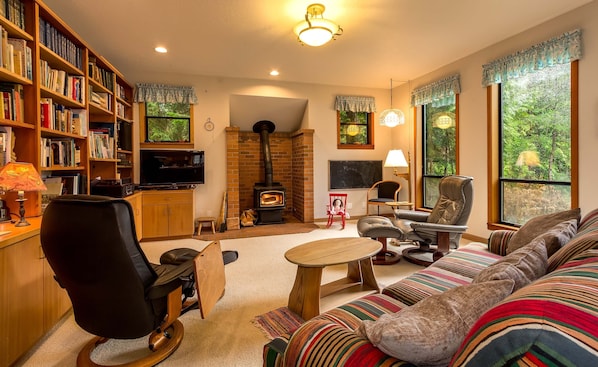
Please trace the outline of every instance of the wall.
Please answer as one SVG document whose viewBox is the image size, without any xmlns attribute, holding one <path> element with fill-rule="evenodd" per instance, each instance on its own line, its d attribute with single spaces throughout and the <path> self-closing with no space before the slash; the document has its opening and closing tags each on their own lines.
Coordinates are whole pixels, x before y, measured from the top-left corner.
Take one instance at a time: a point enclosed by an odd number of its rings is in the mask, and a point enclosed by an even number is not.
<svg viewBox="0 0 598 367">
<path fill-rule="evenodd" d="M 313 129 L 314 161 L 314 218 L 324 218 L 328 189 L 328 160 L 384 159 L 388 150 L 399 148 L 415 154 L 418 137 L 413 135 L 418 131 L 410 123 L 392 129 L 375 126 L 375 150 L 337 150 L 336 145 L 336 114 L 333 107 L 335 94 L 375 96 L 378 112 L 388 107 L 390 102 L 389 90 L 276 82 L 275 80 L 255 80 L 171 74 L 127 75 L 129 80 L 174 84 L 193 85 L 198 93 L 199 103 L 195 109 L 196 128 L 195 133 L 196 148 L 206 150 L 207 182 L 196 189 L 197 215 L 216 215 L 219 209 L 223 190 L 226 184 L 225 129 L 229 124 L 229 96 L 234 94 L 245 95 L 305 98 L 309 101 L 302 128 Z M 393 92 L 393 104 L 406 113 L 408 122 L 412 122 L 409 104 L 410 90 L 446 76 L 457 73 L 461 74 L 460 117 L 460 173 L 474 177 L 475 200 L 468 231 L 479 237 L 487 237 L 489 232 L 486 226 L 487 211 L 486 130 L 486 90 L 481 85 L 482 65 L 495 59 L 528 47 L 575 28 L 583 29 L 584 58 L 580 61 L 579 101 L 580 151 L 580 202 L 584 213 L 598 206 L 595 184 L 598 180 L 594 161 L 598 154 L 598 41 L 598 1 L 594 2 L 448 65 L 395 88 Z M 365 190 L 348 190 L 349 200 L 353 205 L 350 214 L 356 216 L 365 214 Z M 201 127 L 208 117 L 217 125 L 212 132 L 207 132 Z M 392 169 L 384 168 L 384 179 L 393 179 Z M 407 190 L 400 195 L 402 200 L 407 200 Z M 421 160 L 414 156 L 416 163 Z"/>
</svg>

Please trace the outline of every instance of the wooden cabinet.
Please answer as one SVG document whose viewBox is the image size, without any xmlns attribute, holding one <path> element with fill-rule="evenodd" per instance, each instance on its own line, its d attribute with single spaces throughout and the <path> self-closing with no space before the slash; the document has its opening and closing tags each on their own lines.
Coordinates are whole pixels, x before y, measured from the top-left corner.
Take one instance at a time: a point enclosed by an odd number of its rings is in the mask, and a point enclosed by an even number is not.
<svg viewBox="0 0 598 367">
<path fill-rule="evenodd" d="M 144 239 L 154 238 L 175 237 L 192 236 L 194 229 L 194 199 L 193 190 L 167 190 L 143 191 L 142 230 Z"/>
<path fill-rule="evenodd" d="M 16 227 L 12 224 L 0 224 L 0 231 L 11 231 L 0 238 L 0 366 L 8 366 L 21 356 L 30 348 L 48 331 L 52 328 L 71 306 L 66 292 L 60 288 L 53 278 L 53 273 L 43 256 L 41 248 L 39 232 L 41 218 L 31 218 L 29 227 Z"/>
<path fill-rule="evenodd" d="M 135 224 L 137 239 L 139 240 L 142 238 L 143 234 L 142 230 L 143 226 L 143 211 L 142 207 L 143 203 L 142 198 L 142 192 L 139 192 L 125 198 L 132 206 Z"/>
</svg>

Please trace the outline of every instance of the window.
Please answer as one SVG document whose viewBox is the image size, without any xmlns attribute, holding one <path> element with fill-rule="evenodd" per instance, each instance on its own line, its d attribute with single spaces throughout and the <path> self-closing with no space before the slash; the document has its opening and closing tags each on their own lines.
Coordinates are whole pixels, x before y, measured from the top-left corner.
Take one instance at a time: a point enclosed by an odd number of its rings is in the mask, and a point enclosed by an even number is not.
<svg viewBox="0 0 598 367">
<path fill-rule="evenodd" d="M 336 96 L 335 105 L 337 112 L 337 149 L 374 149 L 374 134 L 373 125 L 375 106 L 375 98 L 366 96 Z"/>
<path fill-rule="evenodd" d="M 338 140 L 339 148 L 373 148 L 373 134 L 371 126 L 372 126 L 372 113 L 364 112 L 342 111 L 337 111 L 338 133 L 339 131 Z"/>
<path fill-rule="evenodd" d="M 460 77 L 457 73 L 413 90 L 410 103 L 414 106 L 421 106 L 422 134 L 421 133 L 422 145 L 421 154 L 422 158 L 421 185 L 418 189 L 422 194 L 416 196 L 418 206 L 430 209 L 434 207 L 439 197 L 439 182 L 442 177 L 458 173 L 458 113 L 460 86 Z"/>
<path fill-rule="evenodd" d="M 456 125 L 456 101 L 458 95 L 452 97 L 452 101 L 435 108 L 433 103 L 424 104 L 422 108 L 423 124 L 423 130 L 422 134 L 423 142 L 423 171 L 422 175 L 423 207 L 432 209 L 436 203 L 439 197 L 438 187 L 441 178 L 448 175 L 457 174 Z"/>
<path fill-rule="evenodd" d="M 488 224 L 490 230 L 515 227 L 522 224 L 532 217 L 578 207 L 578 96 L 579 60 L 581 56 L 581 32 L 578 28 L 532 47 L 501 58 L 483 66 L 482 86 L 487 87 L 488 117 Z"/>
<path fill-rule="evenodd" d="M 193 104 L 197 104 L 197 98 L 193 87 L 179 86 L 172 86 L 157 84 L 140 83 L 136 85 L 134 102 L 139 102 L 140 120 L 143 124 L 140 129 L 140 147 L 145 148 L 158 145 L 163 148 L 193 148 L 194 129 L 193 112 Z"/>
<path fill-rule="evenodd" d="M 502 223 L 519 225 L 538 215 L 551 213 L 571 208 L 571 72 L 570 64 L 560 64 L 502 83 L 499 88 L 500 96 L 500 154 L 499 197 Z"/>
<path fill-rule="evenodd" d="M 145 127 L 146 131 L 145 142 L 158 142 L 171 143 L 175 142 L 182 143 L 187 143 L 191 141 L 190 131 L 191 119 L 191 105 L 187 103 L 169 103 L 145 102 Z"/>
</svg>

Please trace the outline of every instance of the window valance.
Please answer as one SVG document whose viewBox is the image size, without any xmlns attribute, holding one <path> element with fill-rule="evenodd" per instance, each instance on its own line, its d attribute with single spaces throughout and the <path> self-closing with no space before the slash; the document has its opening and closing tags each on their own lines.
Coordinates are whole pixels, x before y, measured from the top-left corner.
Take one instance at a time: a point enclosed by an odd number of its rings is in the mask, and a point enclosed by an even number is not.
<svg viewBox="0 0 598 367">
<path fill-rule="evenodd" d="M 460 75 L 456 74 L 415 89 L 411 95 L 411 105 L 414 106 L 423 105 L 431 103 L 435 107 L 442 107 L 454 103 L 454 96 L 460 93 Z"/>
<path fill-rule="evenodd" d="M 529 48 L 501 58 L 484 65 L 483 66 L 482 86 L 485 87 L 492 84 L 499 83 L 531 73 L 553 65 L 569 63 L 582 57 L 582 45 L 581 30 L 577 29 L 568 32 L 544 42 L 535 45 Z"/>
<path fill-rule="evenodd" d="M 376 112 L 375 99 L 374 97 L 364 96 L 347 96 L 337 95 L 335 102 L 335 109 L 338 111 L 366 112 L 370 113 L 372 112 Z"/>
<path fill-rule="evenodd" d="M 159 84 L 141 83 L 136 84 L 134 101 L 142 103 L 147 102 L 170 103 L 182 103 L 197 104 L 197 97 L 194 88 L 189 86 L 175 86 Z"/>
</svg>

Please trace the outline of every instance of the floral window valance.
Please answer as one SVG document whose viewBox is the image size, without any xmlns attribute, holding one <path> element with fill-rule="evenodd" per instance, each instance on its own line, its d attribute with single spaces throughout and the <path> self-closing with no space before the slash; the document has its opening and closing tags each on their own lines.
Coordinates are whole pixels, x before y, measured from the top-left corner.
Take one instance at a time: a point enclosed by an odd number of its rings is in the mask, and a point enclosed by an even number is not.
<svg viewBox="0 0 598 367">
<path fill-rule="evenodd" d="M 482 86 L 485 87 L 492 84 L 499 83 L 522 76 L 553 65 L 569 63 L 572 61 L 580 59 L 582 55 L 582 46 L 581 29 L 576 29 L 526 49 L 493 61 L 483 66 Z"/>
<path fill-rule="evenodd" d="M 416 89 L 411 93 L 411 105 L 414 106 L 423 105 L 431 103 L 435 107 L 442 107 L 454 103 L 454 96 L 460 93 L 460 75 L 456 74 L 434 82 Z"/>
<path fill-rule="evenodd" d="M 146 102 L 171 103 L 180 103 L 197 104 L 197 97 L 194 88 L 189 86 L 175 86 L 158 84 L 138 83 L 135 90 L 135 102 L 143 103 Z"/>
<path fill-rule="evenodd" d="M 374 97 L 364 96 L 347 96 L 337 95 L 335 102 L 335 109 L 338 111 L 366 112 L 370 113 L 372 112 L 376 112 L 375 99 Z"/>
</svg>

